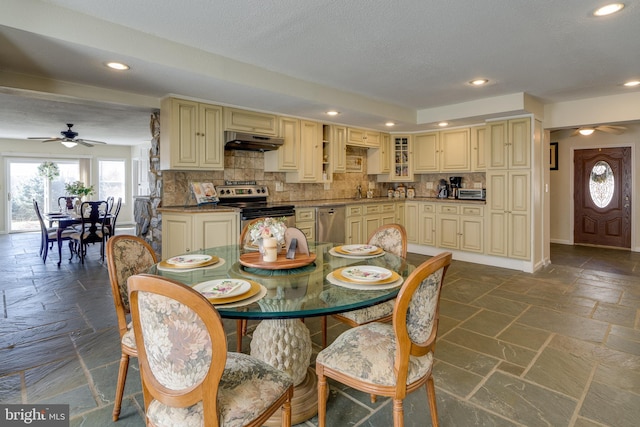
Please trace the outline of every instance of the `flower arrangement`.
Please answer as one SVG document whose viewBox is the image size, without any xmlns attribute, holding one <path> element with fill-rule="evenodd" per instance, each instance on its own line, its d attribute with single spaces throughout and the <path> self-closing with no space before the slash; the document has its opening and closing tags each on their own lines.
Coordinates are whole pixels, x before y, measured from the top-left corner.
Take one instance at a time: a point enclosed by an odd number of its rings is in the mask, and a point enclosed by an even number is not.
<svg viewBox="0 0 640 427">
<path fill-rule="evenodd" d="M 58 177 L 59 177 L 60 173 L 58 165 L 55 162 L 45 161 L 38 166 L 38 174 L 43 177 L 44 177 L 49 181 L 51 181 Z"/>
<path fill-rule="evenodd" d="M 79 181 L 74 182 L 65 184 L 65 190 L 67 193 L 69 195 L 81 197 L 93 195 L 95 191 L 93 186 L 86 187 L 83 182 Z"/>
<path fill-rule="evenodd" d="M 249 229 L 249 234 L 253 243 L 257 245 L 262 238 L 275 237 L 280 244 L 284 242 L 284 234 L 286 229 L 285 218 L 274 218 L 268 217 L 263 220 L 252 223 Z"/>
</svg>

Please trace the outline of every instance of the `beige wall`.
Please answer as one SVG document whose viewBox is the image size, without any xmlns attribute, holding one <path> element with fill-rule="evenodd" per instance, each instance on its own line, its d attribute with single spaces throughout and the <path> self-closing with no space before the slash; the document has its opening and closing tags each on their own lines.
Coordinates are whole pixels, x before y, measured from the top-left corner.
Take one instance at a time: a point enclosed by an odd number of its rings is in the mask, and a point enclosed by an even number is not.
<svg viewBox="0 0 640 427">
<path fill-rule="evenodd" d="M 71 149 L 67 148 L 56 142 L 44 143 L 39 141 L 23 140 L 0 139 L 0 171 L 2 178 L 0 182 L 0 190 L 3 197 L 0 197 L 0 233 L 8 233 L 7 196 L 8 190 L 7 185 L 8 180 L 6 167 L 8 158 L 13 157 L 25 158 L 32 157 L 46 158 L 51 160 L 60 159 L 87 159 L 90 163 L 90 180 L 89 185 L 96 185 L 98 181 L 98 159 L 125 159 L 125 170 L 131 171 L 131 155 L 132 147 L 111 145 L 103 146 L 97 145 L 91 148 L 79 145 Z M 133 223 L 133 207 L 131 191 L 132 183 L 132 176 L 129 172 L 125 178 L 127 193 L 119 216 L 118 223 L 120 225 Z"/>
<path fill-rule="evenodd" d="M 621 135 L 615 135 L 597 132 L 588 137 L 577 136 L 573 137 L 554 138 L 554 133 L 551 134 L 551 142 L 558 142 L 558 170 L 550 170 L 550 234 L 551 242 L 573 244 L 573 154 L 575 150 L 583 148 L 614 147 L 628 146 L 632 147 L 632 237 L 631 246 L 633 251 L 640 251 L 640 238 L 637 236 L 640 224 L 640 202 L 638 190 L 640 186 L 640 125 L 627 125 L 627 131 Z"/>
</svg>

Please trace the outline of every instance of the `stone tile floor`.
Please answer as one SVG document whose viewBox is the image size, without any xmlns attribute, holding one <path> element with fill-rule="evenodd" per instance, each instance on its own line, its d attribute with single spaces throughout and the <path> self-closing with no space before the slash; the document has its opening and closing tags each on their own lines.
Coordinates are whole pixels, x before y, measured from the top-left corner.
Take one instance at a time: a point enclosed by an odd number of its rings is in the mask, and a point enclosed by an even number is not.
<svg viewBox="0 0 640 427">
<path fill-rule="evenodd" d="M 535 274 L 454 261 L 446 278 L 441 304 L 441 318 L 434 373 L 441 426 L 638 426 L 640 421 L 640 253 L 552 244 L 552 265 Z M 38 256 L 39 234 L 27 233 L 0 236 L 0 294 L 2 298 L 0 322 L 0 403 L 70 403 L 72 426 L 143 426 L 141 386 L 135 360 L 130 368 L 120 422 L 112 423 L 111 416 L 120 351 L 106 266 L 100 262 L 98 247 L 90 248 L 86 264 L 64 259 L 61 268 L 56 267 L 56 252 L 44 265 Z M 392 426 L 392 409 L 389 399 L 381 398 L 371 405 L 369 396 L 333 383 L 328 405 L 328 426 Z M 424 388 L 405 399 L 405 426 L 430 425 Z M 316 351 L 320 350 L 319 320 L 307 319 Z M 342 324 L 330 321 L 330 340 L 346 329 Z M 231 349 L 235 340 L 235 322 L 227 322 Z M 409 260 L 415 264 L 427 258 L 410 253 Z M 317 426 L 315 417 L 299 426 Z M 244 339 L 247 352 L 250 338 Z"/>
</svg>

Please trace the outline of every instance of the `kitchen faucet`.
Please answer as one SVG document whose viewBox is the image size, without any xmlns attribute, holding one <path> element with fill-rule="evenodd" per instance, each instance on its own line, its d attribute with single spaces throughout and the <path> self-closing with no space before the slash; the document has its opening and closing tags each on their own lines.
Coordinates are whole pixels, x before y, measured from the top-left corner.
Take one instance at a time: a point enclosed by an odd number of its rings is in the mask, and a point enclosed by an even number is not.
<svg viewBox="0 0 640 427">
<path fill-rule="evenodd" d="M 357 199 L 361 199 L 362 197 L 362 186 L 360 184 L 357 186 L 357 190 L 356 197 Z"/>
</svg>

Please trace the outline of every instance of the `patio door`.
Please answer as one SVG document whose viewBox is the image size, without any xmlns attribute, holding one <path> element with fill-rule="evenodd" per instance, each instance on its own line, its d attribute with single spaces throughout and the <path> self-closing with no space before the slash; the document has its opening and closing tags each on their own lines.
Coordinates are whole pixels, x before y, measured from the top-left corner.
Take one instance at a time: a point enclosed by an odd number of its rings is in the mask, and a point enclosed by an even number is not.
<svg viewBox="0 0 640 427">
<path fill-rule="evenodd" d="M 56 160 L 41 158 L 7 158 L 7 186 L 9 190 L 7 207 L 8 228 L 9 232 L 36 231 L 40 229 L 36 215 L 33 209 L 33 199 L 37 200 L 42 212 L 58 211 L 57 198 L 65 194 L 65 183 L 79 180 L 79 162 L 75 160 Z M 44 161 L 51 161 L 57 165 L 60 172 L 58 177 L 50 181 L 39 174 L 38 168 Z"/>
</svg>

